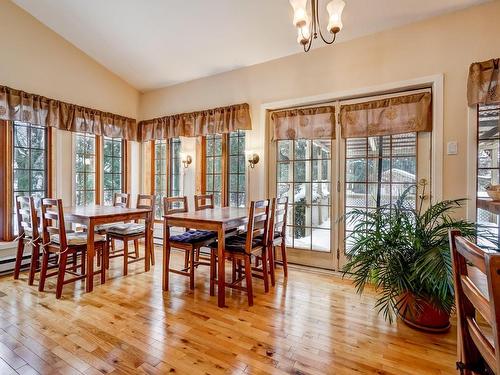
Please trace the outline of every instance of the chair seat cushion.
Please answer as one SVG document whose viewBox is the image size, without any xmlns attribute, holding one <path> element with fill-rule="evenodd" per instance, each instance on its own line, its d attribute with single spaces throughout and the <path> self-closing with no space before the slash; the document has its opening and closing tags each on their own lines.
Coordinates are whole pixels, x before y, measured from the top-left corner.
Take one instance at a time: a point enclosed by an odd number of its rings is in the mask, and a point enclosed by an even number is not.
<svg viewBox="0 0 500 375">
<path fill-rule="evenodd" d="M 87 233 L 85 232 L 77 232 L 73 233 L 67 233 L 66 236 L 67 241 L 67 245 L 72 246 L 84 245 L 87 244 Z M 106 241 L 106 237 L 103 235 L 95 234 L 94 237 L 94 241 L 97 242 L 101 242 Z M 50 237 L 52 242 L 58 244 L 60 243 L 59 235 L 57 234 Z"/>
<path fill-rule="evenodd" d="M 204 241 L 209 240 L 216 237 L 215 233 L 210 231 L 196 230 L 190 230 L 177 235 L 175 235 L 170 237 L 170 241 L 172 242 L 187 243 L 191 244 Z"/>
<path fill-rule="evenodd" d="M 126 235 L 133 235 L 145 233 L 145 226 L 144 224 L 132 223 L 125 223 L 121 224 L 115 224 L 111 226 L 107 229 L 107 232 L 111 234 Z"/>
<path fill-rule="evenodd" d="M 241 234 L 235 236 L 229 237 L 225 239 L 225 251 L 232 252 L 239 252 L 244 253 L 246 244 L 246 234 Z M 254 238 L 252 242 L 252 248 L 258 247 L 263 245 L 262 239 Z M 215 241 L 208 245 L 211 248 L 218 248 L 218 241 Z"/>
<path fill-rule="evenodd" d="M 102 224 L 95 226 L 95 231 L 98 232 L 102 232 L 106 231 L 110 228 L 115 226 L 119 224 L 124 224 L 122 223 L 108 223 L 106 224 Z"/>
</svg>

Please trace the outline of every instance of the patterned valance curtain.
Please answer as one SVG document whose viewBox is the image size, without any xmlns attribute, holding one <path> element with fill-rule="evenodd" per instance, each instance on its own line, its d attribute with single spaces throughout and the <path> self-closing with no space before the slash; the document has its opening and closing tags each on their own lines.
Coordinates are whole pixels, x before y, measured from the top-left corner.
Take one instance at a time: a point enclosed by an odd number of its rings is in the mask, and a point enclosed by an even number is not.
<svg viewBox="0 0 500 375">
<path fill-rule="evenodd" d="M 4 120 L 28 122 L 33 124 L 75 132 L 83 132 L 135 141 L 138 135 L 136 120 L 129 118 L 76 105 L 67 103 L 3 86 L 0 86 L 0 119 Z"/>
<path fill-rule="evenodd" d="M 470 64 L 467 88 L 467 97 L 469 106 L 480 104 L 491 104 L 500 102 L 500 83 L 499 66 L 500 58 Z"/>
<path fill-rule="evenodd" d="M 142 142 L 153 140 L 167 139 L 181 136 L 190 137 L 203 136 L 211 134 L 219 134 L 232 132 L 238 130 L 251 130 L 252 126 L 251 121 L 249 105 L 246 103 L 188 113 L 171 115 L 139 122 L 139 137 Z"/>
<path fill-rule="evenodd" d="M 271 117 L 274 127 L 274 131 L 273 140 L 309 139 L 335 139 L 335 107 L 331 106 L 322 106 L 309 108 L 289 109 L 280 111 L 272 112 Z"/>
<path fill-rule="evenodd" d="M 431 103 L 432 95 L 428 92 L 395 97 L 348 105 L 341 106 L 340 115 L 341 129 L 343 138 L 352 138 L 376 136 L 399 134 L 413 132 L 425 132 L 432 131 L 432 116 Z"/>
</svg>

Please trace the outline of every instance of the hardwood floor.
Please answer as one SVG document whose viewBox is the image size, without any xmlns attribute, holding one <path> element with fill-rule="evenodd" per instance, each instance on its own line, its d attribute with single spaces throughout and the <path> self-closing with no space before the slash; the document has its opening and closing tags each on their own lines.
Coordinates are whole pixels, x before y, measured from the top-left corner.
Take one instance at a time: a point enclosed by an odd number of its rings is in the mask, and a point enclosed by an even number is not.
<svg viewBox="0 0 500 375">
<path fill-rule="evenodd" d="M 121 276 L 122 261 L 112 261 L 110 275 L 105 285 L 96 284 L 93 293 L 85 293 L 82 283 L 66 285 L 61 300 L 56 300 L 54 282 L 49 282 L 45 293 L 39 293 L 35 287 L 28 286 L 26 272 L 15 282 L 11 276 L 0 278 L 0 374 L 96 374 L 101 373 L 124 374 L 226 374 L 427 374 L 454 374 L 456 326 L 449 333 L 440 335 L 425 334 L 411 329 L 400 323 L 389 325 L 373 310 L 373 293 L 362 297 L 356 295 L 350 282 L 331 275 L 290 268 L 288 281 L 284 281 L 281 268 L 278 272 L 276 287 L 264 295 L 262 281 L 255 280 L 255 305 L 248 309 L 245 295 L 233 290 L 227 292 L 228 308 L 218 309 L 216 297 L 209 297 L 209 267 L 198 269 L 195 292 L 189 292 L 189 278 L 171 274 L 171 292 L 161 293 L 161 249 L 156 247 L 157 265 L 148 273 L 143 273 L 143 263 L 132 264 L 126 277 Z M 173 260 L 179 264 L 183 262 L 183 257 L 174 252 Z"/>
</svg>

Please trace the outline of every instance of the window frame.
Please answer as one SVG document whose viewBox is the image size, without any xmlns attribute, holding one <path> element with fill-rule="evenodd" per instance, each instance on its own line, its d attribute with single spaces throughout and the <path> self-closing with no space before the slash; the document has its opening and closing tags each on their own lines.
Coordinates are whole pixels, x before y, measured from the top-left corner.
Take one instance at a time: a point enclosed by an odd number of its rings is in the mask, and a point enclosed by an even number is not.
<svg viewBox="0 0 500 375">
<path fill-rule="evenodd" d="M 172 162 L 171 158 L 172 142 L 173 139 L 178 139 L 179 143 L 179 150 L 183 149 L 182 148 L 182 138 L 170 138 L 172 139 L 152 140 L 150 142 L 150 194 L 156 195 L 156 141 L 165 142 L 165 159 L 161 158 L 165 161 L 165 196 L 171 196 L 172 191 L 171 184 L 171 178 Z M 155 222 L 162 222 L 162 218 L 155 215 Z M 182 173 L 180 173 L 181 181 L 180 192 L 182 195 Z M 158 207 L 162 207 L 162 203 L 161 201 Z M 181 158 L 179 151 L 179 162 Z M 182 172 L 181 171 L 180 166 L 178 171 Z"/>
<path fill-rule="evenodd" d="M 121 139 L 120 138 L 102 137 L 102 189 L 100 190 L 101 200 L 105 204 L 105 191 L 110 189 L 105 189 L 104 184 L 104 178 L 106 173 L 104 170 L 104 159 L 106 156 L 104 151 L 104 147 L 107 140 L 111 140 L 114 142 L 119 141 L 121 144 L 121 172 L 120 170 L 121 178 L 121 189 L 120 193 L 126 193 L 128 190 L 128 183 L 127 179 L 128 175 L 128 144 L 127 140 Z M 112 172 L 110 173 L 114 175 L 119 173 Z M 115 190 L 109 190 L 115 192 Z M 115 156 L 110 156 L 113 158 Z"/>
<path fill-rule="evenodd" d="M 13 178 L 14 144 L 13 140 L 14 132 L 14 121 L 0 120 L 0 177 L 4 182 L 0 187 L 0 241 L 11 241 L 14 239 L 13 222 L 13 217 L 12 213 L 15 207 L 13 205 L 14 199 Z M 53 189 L 52 179 L 53 173 L 52 154 L 53 156 L 53 130 L 49 127 L 44 127 L 46 139 L 45 142 L 45 152 L 46 156 L 45 175 L 46 185 L 45 189 L 47 197 L 51 197 Z M 40 126 L 36 124 L 29 124 L 31 125 Z"/>
<path fill-rule="evenodd" d="M 473 107 L 473 119 L 472 123 L 475 124 L 472 135 L 474 140 L 472 149 L 475 150 L 471 156 L 473 163 L 473 193 L 474 199 L 470 206 L 470 210 L 473 213 L 468 212 L 468 215 L 473 217 L 468 219 L 478 223 L 479 210 L 483 211 L 491 217 L 496 217 L 496 227 L 493 223 L 481 224 L 484 230 L 487 227 L 496 228 L 497 232 L 497 236 L 496 240 L 500 243 L 500 216 L 493 213 L 483 208 L 477 203 L 479 199 L 488 199 L 490 198 L 486 195 L 479 197 L 479 186 L 480 170 L 496 170 L 498 174 L 498 182 L 500 185 L 500 134 L 496 137 L 492 138 L 492 137 L 480 139 L 480 128 L 482 105 L 478 104 Z M 496 167 L 480 167 L 479 165 L 480 157 L 479 159 L 480 143 L 482 141 L 495 141 L 499 146 L 499 148 Z M 482 245 L 487 247 L 492 246 L 491 242 L 485 239 L 478 238 Z M 498 107 L 491 110 L 496 111 L 500 117 L 500 103 L 487 105 L 484 106 Z M 498 130 L 500 133 L 500 119 L 498 125 Z"/>
<path fill-rule="evenodd" d="M 77 190 L 76 181 L 77 173 L 82 173 L 86 174 L 86 172 L 78 172 L 76 169 L 77 145 L 77 137 L 82 136 L 89 137 L 94 137 L 95 141 L 94 150 L 95 150 L 93 156 L 95 161 L 94 170 L 94 202 L 85 202 L 84 205 L 93 204 L 98 205 L 102 202 L 101 198 L 102 194 L 101 180 L 102 154 L 102 137 L 94 134 L 88 133 L 77 133 L 75 132 L 72 136 L 73 144 L 72 177 L 72 200 L 74 205 L 77 205 L 76 197 L 77 195 L 77 191 L 93 191 L 88 189 L 81 190 Z"/>
<path fill-rule="evenodd" d="M 230 179 L 230 170 L 229 165 L 231 156 L 236 156 L 241 154 L 230 155 L 230 133 L 225 133 L 221 134 L 214 134 L 209 136 L 221 136 L 221 155 L 220 153 L 221 161 L 221 200 L 220 198 L 221 207 L 230 207 L 230 185 L 229 187 Z M 201 139 L 201 150 L 200 154 L 202 162 L 200 167 L 201 173 L 200 189 L 202 194 L 212 193 L 212 190 L 207 190 L 207 162 L 206 164 L 207 157 L 207 136 L 203 136 Z M 238 173 L 238 175 L 245 175 L 244 192 L 244 205 L 246 206 L 248 200 L 247 183 L 248 179 L 246 159 L 246 146 L 247 136 L 245 130 L 238 130 L 234 132 L 242 132 L 245 140 L 245 149 L 242 154 L 245 158 L 245 173 Z M 208 156 L 210 158 L 214 158 L 219 156 Z M 211 175 L 219 175 L 219 173 L 213 174 Z"/>
</svg>

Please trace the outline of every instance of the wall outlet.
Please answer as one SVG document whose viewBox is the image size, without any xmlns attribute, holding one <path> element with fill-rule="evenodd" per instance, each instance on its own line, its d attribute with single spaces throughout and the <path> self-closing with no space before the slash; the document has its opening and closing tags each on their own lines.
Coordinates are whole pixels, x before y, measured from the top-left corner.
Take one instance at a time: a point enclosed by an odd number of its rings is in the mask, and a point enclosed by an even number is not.
<svg viewBox="0 0 500 375">
<path fill-rule="evenodd" d="M 449 141 L 447 144 L 447 154 L 450 155 L 457 155 L 458 153 L 458 142 L 456 141 Z"/>
</svg>

